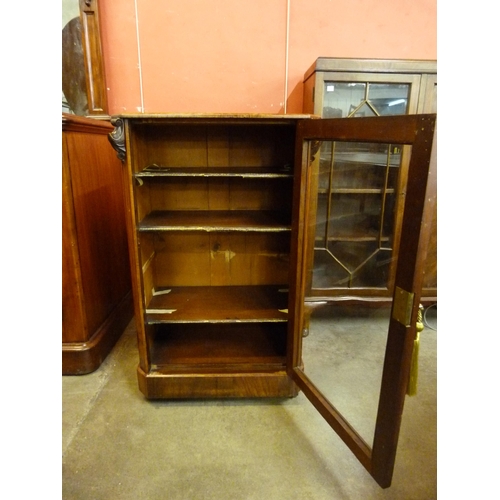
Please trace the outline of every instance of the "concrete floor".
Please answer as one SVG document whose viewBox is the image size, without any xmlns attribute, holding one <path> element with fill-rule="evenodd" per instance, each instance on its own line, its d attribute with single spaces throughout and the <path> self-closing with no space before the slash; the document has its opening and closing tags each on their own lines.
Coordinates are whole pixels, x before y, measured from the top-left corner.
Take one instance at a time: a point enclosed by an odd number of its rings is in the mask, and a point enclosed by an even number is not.
<svg viewBox="0 0 500 500">
<path fill-rule="evenodd" d="M 134 323 L 130 323 L 112 352 L 96 372 L 82 376 L 66 376 L 62 378 L 63 414 L 62 499 L 67 500 L 205 500 L 356 499 L 428 500 L 437 498 L 436 387 L 436 331 L 427 327 L 421 335 L 419 385 L 417 395 L 406 400 L 392 486 L 384 491 L 380 488 L 302 394 L 293 399 L 273 400 L 147 401 L 139 391 L 136 380 L 137 355 Z M 346 318 L 341 329 L 345 334 L 353 323 L 359 336 L 344 335 L 344 343 L 335 347 L 347 361 L 341 370 L 330 360 L 329 366 L 335 365 L 330 372 L 325 372 L 328 345 L 319 333 L 325 330 L 316 325 L 304 342 L 306 370 L 310 359 L 310 375 L 327 392 L 333 385 L 336 394 L 328 394 L 339 408 L 360 430 L 363 437 L 371 442 L 375 395 L 370 385 L 377 384 L 376 361 L 381 351 L 372 341 L 382 329 L 369 314 L 356 318 Z M 427 325 L 436 327 L 437 315 L 430 308 Z M 341 382 L 332 385 L 325 376 Z"/>
</svg>

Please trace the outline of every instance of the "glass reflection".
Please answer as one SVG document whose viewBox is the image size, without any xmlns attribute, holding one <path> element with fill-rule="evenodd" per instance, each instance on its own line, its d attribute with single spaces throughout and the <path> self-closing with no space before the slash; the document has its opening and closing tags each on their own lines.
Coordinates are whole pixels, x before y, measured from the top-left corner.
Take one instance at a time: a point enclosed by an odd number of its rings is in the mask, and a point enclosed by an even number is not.
<svg viewBox="0 0 500 500">
<path fill-rule="evenodd" d="M 401 158 L 401 146 L 387 144 L 336 142 L 323 142 L 319 152 L 319 161 L 315 165 L 317 172 L 316 187 L 314 260 L 312 282 L 313 289 L 344 287 L 388 287 L 390 263 L 392 257 L 395 216 Z"/>
<path fill-rule="evenodd" d="M 315 385 L 330 402 L 356 430 L 371 447 L 373 441 L 381 382 L 390 312 L 387 306 L 370 307 L 347 305 L 337 302 L 306 302 L 306 309 L 310 314 L 308 325 L 308 336 L 303 339 L 303 355 L 304 371 Z"/>
<path fill-rule="evenodd" d="M 404 84 L 378 83 L 337 82 L 329 81 L 324 83 L 323 104 L 323 110 L 322 117 L 327 118 L 360 117 L 375 116 L 402 115 L 407 113 L 410 84 Z"/>
<path fill-rule="evenodd" d="M 310 270 L 304 307 L 304 333 L 302 358 L 305 373 L 329 401 L 371 446 L 374 434 L 390 313 L 389 297 L 399 185 L 401 181 L 402 146 L 396 144 L 337 141 L 323 141 L 312 160 L 310 183 L 311 201 L 308 222 Z M 362 299 L 354 299 L 349 295 L 352 288 L 368 290 Z"/>
</svg>

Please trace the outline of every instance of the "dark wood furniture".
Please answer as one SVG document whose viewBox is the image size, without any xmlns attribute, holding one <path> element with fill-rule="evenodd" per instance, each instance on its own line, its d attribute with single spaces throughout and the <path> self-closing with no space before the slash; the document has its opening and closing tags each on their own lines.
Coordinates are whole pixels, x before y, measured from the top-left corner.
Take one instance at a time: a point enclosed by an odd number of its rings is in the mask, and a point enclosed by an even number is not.
<svg viewBox="0 0 500 500">
<path fill-rule="evenodd" d="M 408 384 L 428 236 L 431 205 L 425 202 L 434 196 L 431 153 L 436 115 L 422 115 L 345 119 L 316 119 L 307 115 L 165 115 L 124 115 L 114 119 L 115 129 L 110 137 L 119 157 L 124 160 L 123 173 L 127 191 L 128 231 L 139 355 L 138 378 L 140 389 L 147 398 L 289 397 L 303 392 L 382 487 L 390 486 L 405 394 Z M 302 359 L 302 340 L 311 305 L 308 295 L 314 259 L 317 191 L 322 155 L 335 150 L 331 144 L 339 145 L 344 158 L 385 154 L 390 159 L 395 147 L 406 153 L 406 202 L 401 215 L 401 241 L 399 248 L 406 258 L 397 260 L 392 297 L 393 311 L 391 315 L 374 443 L 370 446 L 317 388 L 304 369 Z M 402 152 L 396 153 L 394 161 L 402 161 Z M 345 144 L 356 146 L 347 152 Z"/>
<path fill-rule="evenodd" d="M 98 116 L 107 115 L 107 96 L 104 61 L 102 50 L 101 33 L 98 0 L 79 0 L 80 10 L 80 19 L 82 26 L 83 49 L 85 68 L 86 83 L 88 106 L 88 113 L 92 116 Z"/>
<path fill-rule="evenodd" d="M 364 155 L 365 168 L 352 169 L 352 163 L 336 163 L 335 169 L 328 164 L 329 154 L 323 149 L 322 177 L 318 181 L 317 216 L 325 222 L 317 226 L 315 257 L 316 274 L 308 292 L 311 296 L 341 296 L 349 292 L 351 296 L 366 301 L 379 301 L 392 295 L 395 274 L 397 249 L 400 243 L 401 221 L 400 215 L 404 201 L 408 161 L 403 157 L 400 169 L 388 167 L 389 178 L 384 183 L 382 169 L 376 167 L 368 156 Z M 317 59 L 304 75 L 304 92 L 303 111 L 325 117 L 337 117 L 382 116 L 437 112 L 437 63 L 430 60 L 393 60 L 332 58 L 322 57 Z M 437 210 L 434 210 L 432 235 L 429 246 L 422 297 L 422 302 L 437 302 Z M 320 276 L 326 261 L 336 259 L 337 269 L 328 277 Z"/>
<path fill-rule="evenodd" d="M 62 36 L 62 63 L 63 67 L 62 82 L 62 88 L 72 113 L 83 116 L 89 116 L 102 119 L 109 119 L 108 112 L 107 93 L 104 61 L 102 49 L 100 20 L 98 0 L 77 0 L 79 16 L 72 19 L 63 29 Z"/>
<path fill-rule="evenodd" d="M 133 311 L 125 220 L 124 201 L 121 174 L 121 163 L 109 146 L 108 135 L 113 128 L 109 122 L 63 114 L 62 119 L 62 201 L 62 374 L 83 374 L 91 372 L 98 368 L 132 318 Z"/>
</svg>

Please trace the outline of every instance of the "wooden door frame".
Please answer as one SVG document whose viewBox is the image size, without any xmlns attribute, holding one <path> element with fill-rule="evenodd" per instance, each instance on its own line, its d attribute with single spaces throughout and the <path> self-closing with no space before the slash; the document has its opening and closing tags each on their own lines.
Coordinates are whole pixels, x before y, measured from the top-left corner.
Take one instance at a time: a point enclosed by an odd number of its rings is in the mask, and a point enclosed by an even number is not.
<svg viewBox="0 0 500 500">
<path fill-rule="evenodd" d="M 436 189 L 436 180 L 435 115 L 404 115 L 370 118 L 302 120 L 297 124 L 296 154 L 296 168 L 300 168 L 296 176 L 294 196 L 294 224 L 292 228 L 292 239 L 295 243 L 292 252 L 292 261 L 297 263 L 295 273 L 291 278 L 290 327 L 288 342 L 289 356 L 287 364 L 289 375 L 381 487 L 386 488 L 391 485 L 403 409 L 408 383 L 423 276 L 423 269 L 430 232 Z M 309 201 L 314 194 L 308 191 L 310 171 L 309 166 L 311 152 L 306 141 L 319 141 L 324 140 L 351 140 L 412 145 L 412 153 L 409 165 L 399 251 L 399 255 L 404 255 L 404 260 L 399 258 L 394 287 L 412 294 L 411 313 L 404 325 L 393 317 L 394 301 L 392 307 L 373 446 L 371 448 L 334 406 L 323 396 L 304 372 L 302 366 L 302 335 L 304 316 L 304 301 L 309 263 L 306 258 L 308 214 Z"/>
</svg>

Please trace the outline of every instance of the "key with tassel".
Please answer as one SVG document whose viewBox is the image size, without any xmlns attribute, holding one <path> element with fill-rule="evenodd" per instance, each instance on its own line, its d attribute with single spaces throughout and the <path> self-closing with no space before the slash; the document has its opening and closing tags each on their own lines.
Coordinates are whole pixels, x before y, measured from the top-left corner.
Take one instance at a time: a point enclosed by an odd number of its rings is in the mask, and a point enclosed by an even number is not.
<svg viewBox="0 0 500 500">
<path fill-rule="evenodd" d="M 418 362 L 420 342 L 420 333 L 424 330 L 423 317 L 423 307 L 420 303 L 419 310 L 417 314 L 416 331 L 414 342 L 411 362 L 410 373 L 407 390 L 407 395 L 412 396 L 416 395 L 417 391 L 418 373 Z"/>
</svg>

